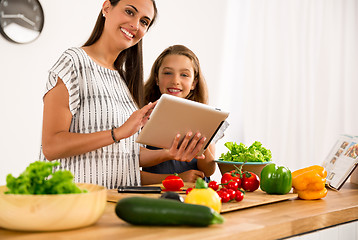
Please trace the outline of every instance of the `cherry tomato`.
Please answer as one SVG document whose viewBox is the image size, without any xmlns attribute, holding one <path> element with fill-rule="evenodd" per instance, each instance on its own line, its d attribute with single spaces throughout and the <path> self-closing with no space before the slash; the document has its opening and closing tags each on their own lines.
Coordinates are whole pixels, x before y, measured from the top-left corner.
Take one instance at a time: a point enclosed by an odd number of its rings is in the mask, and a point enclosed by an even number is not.
<svg viewBox="0 0 358 240">
<path fill-rule="evenodd" d="M 236 190 L 235 197 L 235 201 L 240 202 L 238 201 L 242 201 L 244 197 L 244 193 L 242 191 L 238 190 L 237 192 Z"/>
<path fill-rule="evenodd" d="M 221 199 L 222 204 L 223 203 L 227 203 L 226 202 L 230 201 L 230 194 L 226 192 L 221 192 L 221 194 L 219 195 Z"/>
<path fill-rule="evenodd" d="M 255 174 L 251 172 L 245 172 L 243 173 L 242 182 L 242 187 L 245 191 L 249 191 L 252 192 L 258 189 L 260 184 L 260 180 L 258 176 Z"/>
<path fill-rule="evenodd" d="M 236 195 L 236 191 L 232 189 L 228 189 L 227 192 L 227 194 L 228 192 L 230 196 L 230 200 L 233 200 L 234 199 Z"/>
<path fill-rule="evenodd" d="M 219 188 L 219 184 L 215 181 L 211 181 L 208 183 L 208 187 L 214 189 L 212 190 L 217 191 Z"/>
<path fill-rule="evenodd" d="M 239 177 L 236 181 L 238 184 L 238 189 L 242 187 L 242 178 Z"/>
<path fill-rule="evenodd" d="M 226 188 L 234 190 L 236 190 L 240 187 L 239 186 L 238 182 L 234 181 L 230 181 L 230 183 L 229 181 L 226 187 Z"/>
<path fill-rule="evenodd" d="M 186 191 L 186 195 L 192 190 L 194 189 L 192 188 L 188 188 Z"/>
</svg>

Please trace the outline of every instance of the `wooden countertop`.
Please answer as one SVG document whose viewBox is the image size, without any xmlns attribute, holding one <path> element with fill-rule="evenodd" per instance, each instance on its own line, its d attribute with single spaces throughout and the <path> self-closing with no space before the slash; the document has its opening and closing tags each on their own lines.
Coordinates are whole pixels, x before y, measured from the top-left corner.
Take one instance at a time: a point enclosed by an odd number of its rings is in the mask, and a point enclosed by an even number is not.
<svg viewBox="0 0 358 240">
<path fill-rule="evenodd" d="M 279 202 L 245 209 L 232 212 L 224 213 L 225 223 L 220 225 L 213 225 L 204 228 L 190 227 L 147 227 L 130 225 L 118 218 L 114 212 L 115 203 L 108 202 L 105 211 L 103 215 L 96 224 L 85 228 L 67 231 L 55 232 L 17 232 L 0 229 L 0 239 L 37 239 L 35 240 L 49 239 L 53 240 L 60 239 L 148 239 L 207 239 L 222 239 L 227 236 L 235 240 L 244 235 L 246 239 L 274 239 L 287 237 L 328 227 L 347 222 L 358 220 L 358 185 L 347 182 L 340 191 L 329 190 L 326 198 L 319 200 L 301 200 L 296 198 Z"/>
</svg>

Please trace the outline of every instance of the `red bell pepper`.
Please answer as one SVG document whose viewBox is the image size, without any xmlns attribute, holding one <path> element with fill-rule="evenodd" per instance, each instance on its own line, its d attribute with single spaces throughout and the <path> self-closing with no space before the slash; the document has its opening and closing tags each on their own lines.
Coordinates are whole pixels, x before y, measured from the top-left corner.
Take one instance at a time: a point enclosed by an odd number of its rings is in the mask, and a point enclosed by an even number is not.
<svg viewBox="0 0 358 240">
<path fill-rule="evenodd" d="M 176 174 L 168 176 L 162 181 L 163 186 L 164 186 L 166 191 L 180 191 L 184 184 L 183 180 Z"/>
</svg>

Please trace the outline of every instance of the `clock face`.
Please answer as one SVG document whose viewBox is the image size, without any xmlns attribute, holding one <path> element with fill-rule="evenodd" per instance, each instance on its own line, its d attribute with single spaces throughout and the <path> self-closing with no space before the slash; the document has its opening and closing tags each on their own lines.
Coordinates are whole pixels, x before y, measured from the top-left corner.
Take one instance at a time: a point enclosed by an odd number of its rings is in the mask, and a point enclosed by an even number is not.
<svg viewBox="0 0 358 240">
<path fill-rule="evenodd" d="M 0 0 L 0 31 L 3 36 L 8 40 L 12 42 L 19 43 L 26 43 L 34 41 L 40 34 L 43 28 L 44 22 L 44 14 L 41 5 L 38 0 Z"/>
</svg>

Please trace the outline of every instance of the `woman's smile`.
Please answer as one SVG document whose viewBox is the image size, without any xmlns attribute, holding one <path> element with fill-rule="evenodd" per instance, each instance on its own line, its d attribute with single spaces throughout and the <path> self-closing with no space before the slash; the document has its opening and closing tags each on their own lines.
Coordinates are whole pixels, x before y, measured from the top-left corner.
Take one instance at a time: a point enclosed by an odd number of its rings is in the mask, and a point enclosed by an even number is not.
<svg viewBox="0 0 358 240">
<path fill-rule="evenodd" d="M 130 32 L 126 29 L 122 27 L 120 29 L 128 39 L 132 40 L 135 36 L 135 35 Z"/>
</svg>

